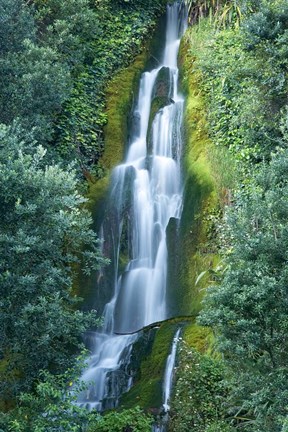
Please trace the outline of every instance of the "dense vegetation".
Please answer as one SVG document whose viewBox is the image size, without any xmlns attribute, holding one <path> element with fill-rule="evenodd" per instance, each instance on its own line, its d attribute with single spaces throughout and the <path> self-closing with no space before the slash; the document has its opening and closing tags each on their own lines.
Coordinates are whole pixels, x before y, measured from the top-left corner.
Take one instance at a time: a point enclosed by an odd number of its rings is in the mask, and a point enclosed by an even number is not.
<svg viewBox="0 0 288 432">
<path fill-rule="evenodd" d="M 97 326 L 98 321 L 94 312 L 88 313 L 79 311 L 79 299 L 72 290 L 76 272 L 80 265 L 86 274 L 106 264 L 106 260 L 101 256 L 98 239 L 91 228 L 92 219 L 85 207 L 86 199 L 79 193 L 85 189 L 84 177 L 97 178 L 103 174 L 99 159 L 103 150 L 103 127 L 107 120 L 105 109 L 105 93 L 107 85 L 115 72 L 128 65 L 141 50 L 159 15 L 163 11 L 164 1 L 88 0 L 0 0 L 0 75 L 0 199 L 1 205 L 0 348 L 0 431 L 53 431 L 112 430 L 113 426 L 121 430 L 130 424 L 137 430 L 149 430 L 150 419 L 137 409 L 119 414 L 118 420 L 111 415 L 103 419 L 73 405 L 81 366 L 78 356 L 83 347 L 82 336 L 86 329 Z"/>
<path fill-rule="evenodd" d="M 155 16 L 161 12 L 164 2 L 160 0 L 155 2 L 95 0 L 95 3 L 84 0 L 47 1 L 37 0 L 26 3 L 21 0 L 3 0 L 0 5 L 1 15 L 1 46 L 0 121 L 6 125 L 18 119 L 25 130 L 32 131 L 34 138 L 50 147 L 50 158 L 59 161 L 63 160 L 77 159 L 84 173 L 93 166 L 96 176 L 102 173 L 97 163 L 103 149 L 103 126 L 107 119 L 104 111 L 105 101 L 105 87 L 115 71 L 128 64 L 140 50 L 144 39 L 155 22 Z"/>
<path fill-rule="evenodd" d="M 81 336 L 86 329 L 97 325 L 96 314 L 80 312 L 78 298 L 72 290 L 76 269 L 80 264 L 86 273 L 106 263 L 99 250 L 99 242 L 91 228 L 91 217 L 79 192 L 83 187 L 83 178 L 94 179 L 104 175 L 100 160 L 103 150 L 103 128 L 106 122 L 105 97 L 107 84 L 116 72 L 129 64 L 140 51 L 164 5 L 166 0 L 0 0 L 0 200 L 1 206 L 0 313 L 0 431 L 30 432 L 75 431 L 118 431 L 149 432 L 152 418 L 137 408 L 100 415 L 87 412 L 73 404 L 77 391 L 82 386 L 77 380 L 81 366 Z M 288 6 L 286 0 L 186 0 L 191 27 L 184 39 L 188 67 L 182 74 L 188 83 L 187 74 L 194 74 L 207 110 L 207 121 L 211 143 L 209 156 L 222 207 L 212 216 L 217 226 L 217 245 L 221 261 L 216 273 L 209 270 L 214 283 L 208 291 L 198 323 L 212 328 L 215 338 L 214 350 L 203 353 L 183 344 L 180 352 L 178 374 L 171 414 L 170 430 L 174 432 L 229 432 L 240 430 L 251 432 L 288 432 L 287 312 L 288 126 L 287 74 L 288 70 Z"/>
<path fill-rule="evenodd" d="M 287 111 L 288 59 L 287 46 L 288 24 L 288 6 L 285 0 L 252 2 L 242 0 L 228 3 L 218 10 L 219 2 L 189 2 L 192 10 L 191 21 L 198 23 L 185 35 L 186 54 L 190 59 L 190 70 L 184 73 L 198 73 L 202 96 L 206 99 L 208 125 L 211 141 L 210 162 L 215 175 L 222 204 L 222 217 L 218 219 L 218 238 L 220 246 L 221 264 L 212 279 L 220 281 L 208 290 L 199 320 L 202 325 L 211 326 L 215 335 L 215 349 L 224 355 L 220 365 L 216 355 L 208 357 L 184 350 L 179 371 L 171 430 L 176 431 L 211 431 L 242 430 L 254 432 L 282 432 L 287 430 L 287 387 L 288 383 L 287 356 L 287 182 Z M 206 385 L 198 385 L 207 369 L 210 361 L 212 370 L 207 374 Z M 223 21 L 225 11 L 230 6 L 231 14 Z"/>
</svg>

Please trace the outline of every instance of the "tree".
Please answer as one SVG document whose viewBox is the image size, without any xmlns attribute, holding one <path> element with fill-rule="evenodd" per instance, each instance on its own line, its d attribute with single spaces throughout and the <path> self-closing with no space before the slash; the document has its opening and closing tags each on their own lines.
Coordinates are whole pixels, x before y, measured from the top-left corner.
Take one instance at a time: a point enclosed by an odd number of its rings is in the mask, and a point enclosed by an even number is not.
<svg viewBox="0 0 288 432">
<path fill-rule="evenodd" d="M 175 394 L 171 408 L 171 420 L 169 428 L 169 432 L 188 432 L 192 431 L 199 432 L 232 432 L 232 430 L 225 421 L 225 402 L 228 392 L 228 387 L 225 381 L 225 370 L 223 361 L 215 359 L 210 356 L 201 354 L 181 341 L 179 357 L 179 365 L 177 369 L 177 379 L 175 387 Z"/>
<path fill-rule="evenodd" d="M 89 227 L 91 223 L 90 214 L 82 207 L 86 200 L 77 193 L 77 182 L 72 168 L 64 171 L 56 165 L 45 166 L 45 150 L 41 146 L 34 150 L 35 143 L 26 144 L 21 138 L 21 130 L 6 127 L 2 125 L 0 131 L 0 194 L 1 216 L 0 245 L 0 305 L 1 309 L 0 322 L 0 354 L 2 358 L 1 390 L 8 396 L 15 396 L 20 390 L 29 389 L 33 381 L 41 369 L 47 369 L 59 373 L 69 366 L 73 360 L 73 353 L 81 347 L 81 336 L 87 327 L 97 324 L 93 313 L 87 314 L 75 309 L 79 300 L 72 292 L 73 273 L 72 267 L 79 262 L 82 255 L 84 262 L 84 271 L 89 271 L 89 266 L 97 268 L 105 263 L 99 251 L 99 244 L 95 234 Z"/>
<path fill-rule="evenodd" d="M 101 18 L 101 12 L 99 15 L 89 0 L 46 0 L 45 2 L 39 1 L 36 2 L 37 11 L 36 18 L 36 23 L 39 28 L 45 29 L 39 36 L 39 43 L 54 49 L 61 55 L 61 59 L 67 63 L 71 67 L 80 67 L 92 61 L 95 57 L 94 48 L 91 43 L 100 39 L 105 35 Z"/>
<path fill-rule="evenodd" d="M 42 143 L 51 138 L 52 126 L 52 121 L 55 116 L 60 110 L 63 103 L 67 98 L 70 92 L 70 77 L 68 68 L 59 61 L 58 54 L 50 48 L 43 48 L 39 47 L 27 39 L 23 44 L 23 52 L 17 54 L 10 52 L 0 59 L 0 73 L 2 77 L 0 84 L 0 121 L 8 125 L 18 118 L 21 122 L 23 127 L 28 131 L 33 130 L 34 135 L 37 140 Z"/>
<path fill-rule="evenodd" d="M 4 414 L 0 415 L 0 432 L 8 430 L 11 432 L 29 432 L 33 431 L 38 432 L 86 432 L 87 428 L 88 422 L 97 417 L 97 413 L 90 413 L 87 409 L 79 407 L 75 402 L 77 398 L 77 392 L 83 390 L 84 385 L 79 380 L 82 364 L 81 359 L 77 358 L 78 363 L 76 367 L 69 368 L 62 374 L 58 375 L 54 375 L 46 371 L 41 371 L 38 378 L 33 392 L 25 393 L 21 393 L 17 399 L 17 404 L 15 408 Z"/>
<path fill-rule="evenodd" d="M 18 53 L 24 50 L 24 46 L 23 45 L 24 41 L 28 39 L 32 41 L 35 39 L 35 32 L 36 30 L 33 17 L 30 8 L 21 0 L 0 0 L 0 38 L 1 42 L 0 49 L 0 56 L 2 56 L 9 52 Z"/>
<path fill-rule="evenodd" d="M 240 192 L 236 199 L 237 204 L 228 211 L 226 237 L 230 237 L 230 248 L 227 253 L 226 260 L 228 268 L 220 285 L 210 288 L 205 303 L 205 308 L 200 317 L 200 323 L 213 327 L 217 335 L 219 350 L 225 354 L 227 361 L 234 370 L 234 395 L 241 401 L 239 412 L 245 413 L 247 419 L 253 419 L 253 429 L 247 421 L 246 430 L 276 432 L 281 430 L 281 419 L 285 416 L 288 402 L 288 370 L 287 366 L 288 340 L 287 332 L 288 324 L 288 280 L 287 261 L 288 239 L 288 152 L 285 148 L 274 155 L 269 166 L 263 165 L 259 173 L 252 182 L 250 188 Z"/>
</svg>

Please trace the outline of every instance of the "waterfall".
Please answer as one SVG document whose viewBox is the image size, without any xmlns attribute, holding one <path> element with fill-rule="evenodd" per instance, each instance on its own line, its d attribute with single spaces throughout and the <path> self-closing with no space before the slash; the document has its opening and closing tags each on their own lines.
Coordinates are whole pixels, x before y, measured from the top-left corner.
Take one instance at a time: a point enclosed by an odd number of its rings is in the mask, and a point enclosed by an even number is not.
<svg viewBox="0 0 288 432">
<path fill-rule="evenodd" d="M 171 353 L 169 355 L 167 359 L 165 371 L 163 390 L 164 401 L 163 406 L 165 412 L 168 412 L 170 409 L 169 402 L 170 400 L 173 381 L 173 375 L 175 365 L 177 346 L 179 338 L 180 330 L 179 328 L 174 336 Z"/>
<path fill-rule="evenodd" d="M 169 405 L 173 383 L 174 374 L 174 370 L 176 359 L 177 347 L 181 330 L 180 327 L 176 332 L 173 339 L 171 352 L 168 356 L 166 363 L 164 378 L 163 387 L 163 409 L 164 413 L 157 419 L 159 420 L 152 425 L 152 432 L 166 432 L 169 421 L 169 415 L 170 407 Z"/>
<path fill-rule="evenodd" d="M 182 2 L 167 6 L 167 21 L 166 40 L 162 63 L 158 68 L 142 74 L 139 88 L 138 101 L 133 112 L 133 135 L 125 161 L 113 170 L 108 208 L 101 230 L 103 241 L 110 244 L 114 272 L 112 280 L 114 291 L 111 299 L 105 306 L 103 327 L 98 331 L 90 335 L 93 353 L 87 361 L 87 367 L 81 379 L 89 384 L 89 388 L 79 396 L 78 404 L 101 410 L 117 406 L 118 400 L 122 393 L 131 387 L 132 379 L 129 373 L 129 361 L 133 344 L 138 338 L 137 332 L 147 325 L 167 318 L 166 301 L 167 259 L 166 231 L 170 218 L 180 218 L 182 207 L 182 190 L 180 166 L 182 141 L 181 130 L 184 100 L 178 91 L 178 78 L 177 57 L 180 40 L 186 25 L 186 12 Z M 167 102 L 156 114 L 151 126 L 150 114 L 159 76 L 164 71 L 168 71 Z M 124 271 L 119 271 L 119 258 L 124 236 L 129 257 Z M 151 143 L 151 149 L 147 151 L 149 139 Z M 167 404 L 171 390 L 165 398 Z"/>
</svg>

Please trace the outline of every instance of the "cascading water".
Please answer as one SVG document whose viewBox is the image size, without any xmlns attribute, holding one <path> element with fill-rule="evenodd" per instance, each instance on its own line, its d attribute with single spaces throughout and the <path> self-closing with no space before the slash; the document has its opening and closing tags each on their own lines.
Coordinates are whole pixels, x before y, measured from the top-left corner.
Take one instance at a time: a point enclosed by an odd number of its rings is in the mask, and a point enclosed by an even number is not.
<svg viewBox="0 0 288 432">
<path fill-rule="evenodd" d="M 172 347 L 171 353 L 169 355 L 167 359 L 165 371 L 163 390 L 164 401 L 163 406 L 165 412 L 168 412 L 170 409 L 169 402 L 170 400 L 173 381 L 175 363 L 176 359 L 176 354 L 179 337 L 180 331 L 180 329 L 178 329 L 174 337 Z"/>
<path fill-rule="evenodd" d="M 167 358 L 164 377 L 163 388 L 163 408 L 164 414 L 162 414 L 160 420 L 152 425 L 152 432 L 166 432 L 169 419 L 169 415 L 170 407 L 169 403 L 170 401 L 174 375 L 174 371 L 176 360 L 177 347 L 181 330 L 180 327 L 176 332 L 176 333 L 173 339 L 172 348 L 170 353 Z"/>
<path fill-rule="evenodd" d="M 177 57 L 180 40 L 186 24 L 186 11 L 181 1 L 167 7 L 167 20 L 166 41 L 162 64 L 158 68 L 142 74 L 137 104 L 133 117 L 137 122 L 125 162 L 114 169 L 112 177 L 108 212 L 110 221 L 103 222 L 102 231 L 104 242 L 109 237 L 113 252 L 110 257 L 114 264 L 114 295 L 105 307 L 103 328 L 90 336 L 93 346 L 93 354 L 87 362 L 87 368 L 82 377 L 84 381 L 91 383 L 88 390 L 80 395 L 77 403 L 99 410 L 115 407 L 121 394 L 129 389 L 131 384 L 128 367 L 133 344 L 138 337 L 136 332 L 150 324 L 167 318 L 166 303 L 167 255 L 166 231 L 170 218 L 180 218 L 182 207 L 182 193 L 180 169 L 181 145 L 181 130 L 183 107 L 183 99 L 178 92 L 178 80 Z M 169 72 L 167 99 L 167 105 L 158 111 L 152 124 L 151 132 L 148 136 L 151 106 L 159 73 L 164 70 Z M 129 261 L 123 272 L 119 272 L 119 255 L 124 231 L 128 231 Z M 147 150 L 148 137 L 151 143 L 151 155 Z"/>
</svg>

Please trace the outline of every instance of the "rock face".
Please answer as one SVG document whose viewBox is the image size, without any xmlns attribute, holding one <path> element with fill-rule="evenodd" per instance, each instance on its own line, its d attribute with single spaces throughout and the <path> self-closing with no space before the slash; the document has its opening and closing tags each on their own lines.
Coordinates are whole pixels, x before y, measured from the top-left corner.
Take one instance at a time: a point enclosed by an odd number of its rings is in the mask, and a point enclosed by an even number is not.
<svg viewBox="0 0 288 432">
<path fill-rule="evenodd" d="M 98 283 L 98 289 L 101 294 L 101 305 L 105 305 L 113 295 L 113 290 L 118 274 L 119 269 L 117 266 L 125 267 L 130 258 L 129 255 L 131 249 L 130 226 L 130 222 L 132 218 L 132 206 L 131 185 L 135 179 L 135 169 L 131 166 L 115 169 L 112 175 L 113 179 L 110 188 L 110 201 L 107 200 L 105 215 L 102 226 L 102 234 L 105 239 L 103 246 L 103 255 L 111 257 L 119 255 L 119 262 L 111 261 L 110 265 L 103 269 L 103 278 L 99 278 Z M 121 187 L 123 187 L 122 194 L 122 200 L 118 202 Z M 121 243 L 121 248 L 117 251 L 117 245 Z"/>
<path fill-rule="evenodd" d="M 167 316 L 170 317 L 177 316 L 183 314 L 183 310 L 179 306 L 179 295 L 181 295 L 179 288 L 179 273 L 179 220 L 175 218 L 171 218 L 167 227 L 166 231 L 167 239 L 168 261 L 168 267 L 167 300 Z"/>
<path fill-rule="evenodd" d="M 163 66 L 159 72 L 154 87 L 152 95 L 152 99 L 148 130 L 148 135 L 147 133 L 148 138 L 147 142 L 148 144 L 148 152 L 150 155 L 153 145 L 153 140 L 151 131 L 153 122 L 157 113 L 161 109 L 170 104 L 173 103 L 171 96 L 173 93 L 173 85 L 170 74 L 171 74 L 170 69 L 167 67 Z"/>
<path fill-rule="evenodd" d="M 170 96 L 169 95 L 173 94 L 173 90 L 170 77 L 170 68 L 163 66 L 159 72 L 154 88 L 153 94 L 153 98 L 158 97 L 163 98 L 167 98 Z"/>
</svg>

